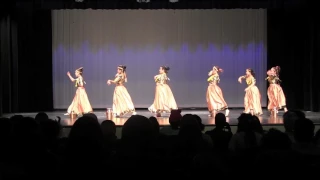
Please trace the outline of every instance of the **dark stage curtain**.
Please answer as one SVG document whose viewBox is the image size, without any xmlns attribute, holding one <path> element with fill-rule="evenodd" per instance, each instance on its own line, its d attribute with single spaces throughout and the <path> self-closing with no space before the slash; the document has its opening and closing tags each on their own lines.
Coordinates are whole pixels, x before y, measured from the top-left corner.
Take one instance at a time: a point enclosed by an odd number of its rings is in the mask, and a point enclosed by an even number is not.
<svg viewBox="0 0 320 180">
<path fill-rule="evenodd" d="M 1 100 L 0 113 L 28 112 L 50 110 L 53 108 L 52 87 L 52 49 L 51 20 L 51 10 L 16 9 L 6 14 L 1 14 L 0 27 L 0 43 L 1 47 L 0 58 L 1 76 L 0 80 L 1 88 L 0 98 Z"/>
<path fill-rule="evenodd" d="M 320 111 L 320 105 L 319 107 L 320 97 L 319 77 L 320 68 L 319 64 L 320 35 L 320 20 L 318 17 L 320 14 L 314 10 L 316 8 L 308 8 L 310 9 L 290 10 L 268 10 L 267 23 L 268 21 L 268 64 L 269 68 L 278 64 L 282 69 L 280 74 L 280 78 L 283 81 L 282 86 L 286 95 L 288 108 L 302 109 L 308 111 Z"/>
<path fill-rule="evenodd" d="M 0 46 L 1 50 L 0 55 L 0 100 L 1 98 L 0 105 L 0 115 L 4 112 L 11 112 L 17 110 L 17 97 L 18 99 L 17 92 L 18 85 L 17 80 L 17 64 L 18 60 L 17 53 L 18 49 L 17 32 L 17 24 L 13 21 L 11 16 L 8 14 L 2 14 L 0 24 Z"/>
<path fill-rule="evenodd" d="M 306 4 L 306 0 L 179 0 L 178 2 L 172 3 L 168 0 L 151 0 L 147 3 L 142 2 L 138 4 L 137 0 L 83 0 L 83 2 L 78 2 L 74 0 L 56 0 L 34 1 L 29 2 L 24 0 L 18 0 L 17 6 L 22 7 L 32 7 L 44 9 L 89 9 L 87 8 L 96 9 L 212 9 L 214 8 L 219 9 L 248 8 L 287 8 L 300 7 L 305 4 Z"/>
</svg>

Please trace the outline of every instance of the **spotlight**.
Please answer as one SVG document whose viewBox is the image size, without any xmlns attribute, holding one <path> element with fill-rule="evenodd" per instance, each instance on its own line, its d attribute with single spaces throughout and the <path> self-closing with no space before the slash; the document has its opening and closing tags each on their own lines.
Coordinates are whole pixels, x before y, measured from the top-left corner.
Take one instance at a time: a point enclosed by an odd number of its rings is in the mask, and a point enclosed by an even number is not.
<svg viewBox="0 0 320 180">
<path fill-rule="evenodd" d="M 179 2 L 179 0 L 169 0 L 170 3 L 174 3 Z"/>
</svg>

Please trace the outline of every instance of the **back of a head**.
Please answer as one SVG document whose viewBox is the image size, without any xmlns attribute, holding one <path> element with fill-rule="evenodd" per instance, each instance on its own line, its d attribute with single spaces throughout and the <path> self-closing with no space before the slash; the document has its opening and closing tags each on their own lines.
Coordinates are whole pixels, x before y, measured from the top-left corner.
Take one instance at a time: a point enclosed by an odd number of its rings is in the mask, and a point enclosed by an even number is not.
<svg viewBox="0 0 320 180">
<path fill-rule="evenodd" d="M 182 119 L 181 110 L 174 110 L 172 111 L 171 112 L 171 113 L 169 117 L 169 122 L 172 128 L 174 129 L 178 129 L 180 125 L 181 117 Z"/>
<path fill-rule="evenodd" d="M 306 118 L 306 116 L 304 112 L 300 110 L 291 110 L 291 112 L 294 112 L 298 117 L 299 118 Z"/>
<path fill-rule="evenodd" d="M 10 116 L 10 121 L 14 124 L 23 118 L 23 116 L 21 115 L 15 115 L 11 117 Z"/>
<path fill-rule="evenodd" d="M 147 118 L 143 116 L 139 115 L 132 115 L 124 124 L 122 128 L 122 135 L 121 140 L 126 143 L 131 143 L 139 141 L 148 141 L 153 138 L 154 133 L 153 126 L 150 120 Z"/>
<path fill-rule="evenodd" d="M 41 130 L 40 132 L 39 124 L 31 117 L 24 117 L 21 119 L 17 119 L 13 126 L 13 136 L 16 142 L 15 145 L 20 146 L 26 146 L 31 149 L 34 148 L 38 148 L 36 147 L 41 146 L 40 141 L 40 137 Z"/>
<path fill-rule="evenodd" d="M 284 113 L 283 116 L 283 121 L 286 132 L 293 132 L 294 128 L 294 124 L 297 119 L 299 119 L 299 118 L 295 112 L 291 111 L 288 111 Z"/>
<path fill-rule="evenodd" d="M 252 121 L 250 122 L 251 124 L 252 129 L 253 127 L 253 131 L 258 133 L 263 134 L 263 128 L 258 117 L 256 116 L 252 116 Z"/>
<path fill-rule="evenodd" d="M 215 124 L 217 128 L 221 129 L 225 127 L 226 123 L 226 118 L 224 114 L 222 113 L 217 113 L 215 117 Z"/>
<path fill-rule="evenodd" d="M 93 113 L 89 113 L 82 115 L 85 117 L 89 117 L 94 119 L 98 121 L 98 117 Z"/>
<path fill-rule="evenodd" d="M 17 134 L 23 135 L 23 134 L 27 135 L 31 135 L 38 134 L 39 132 L 39 127 L 38 123 L 33 119 L 35 118 L 28 117 L 24 117 L 21 119 L 17 119 L 17 120 L 14 126 L 14 133 Z"/>
<path fill-rule="evenodd" d="M 238 127 L 237 132 L 245 132 L 249 130 L 250 130 L 250 121 L 252 121 L 253 116 L 250 114 L 242 113 L 238 118 Z"/>
<path fill-rule="evenodd" d="M 190 114 L 187 114 L 183 116 L 181 120 L 180 127 L 179 136 L 186 137 L 192 137 L 201 136 L 201 130 L 198 122 L 195 118 L 195 117 Z"/>
<path fill-rule="evenodd" d="M 96 119 L 92 117 L 82 116 L 76 120 L 72 128 L 71 128 L 65 150 L 63 156 L 66 158 L 63 158 L 64 163 L 62 164 L 72 169 L 83 169 L 88 170 L 94 167 L 97 168 L 97 165 L 101 165 L 101 162 L 104 158 L 105 153 L 104 148 L 104 141 L 102 131 L 99 123 Z M 83 163 L 87 163 L 90 164 L 90 167 L 83 167 Z"/>
<path fill-rule="evenodd" d="M 37 122 L 41 122 L 40 121 L 49 119 L 49 118 L 47 114 L 43 112 L 39 112 L 35 117 L 35 119 Z"/>
<path fill-rule="evenodd" d="M 300 118 L 299 119 L 295 121 L 294 128 L 294 137 L 296 142 L 307 143 L 312 142 L 314 135 L 315 126 L 313 122 L 309 119 L 303 118 L 305 119 Z"/>
<path fill-rule="evenodd" d="M 194 126 L 194 125 L 199 128 L 197 119 L 191 114 L 185 114 L 181 119 L 181 120 L 180 124 L 181 128 L 189 126 Z"/>
<path fill-rule="evenodd" d="M 56 121 L 49 119 L 45 120 L 43 120 L 39 122 L 41 128 L 42 134 L 48 138 L 57 138 L 59 135 L 61 128 L 60 124 Z"/>
<path fill-rule="evenodd" d="M 169 123 L 172 129 L 179 129 L 180 125 L 180 123 L 181 119 L 179 119 L 169 118 Z"/>
<path fill-rule="evenodd" d="M 291 147 L 291 141 L 287 134 L 284 133 L 279 130 L 271 128 L 267 133 L 266 133 L 262 139 L 262 147 L 266 150 L 289 150 Z"/>
<path fill-rule="evenodd" d="M 255 130 L 254 129 L 253 116 L 250 114 L 243 114 L 245 113 L 241 114 L 239 118 L 238 119 L 238 126 L 237 133 L 244 133 L 244 142 L 247 148 L 255 148 L 258 144 Z"/>
<path fill-rule="evenodd" d="M 103 134 L 107 135 L 110 134 L 115 135 L 116 133 L 116 127 L 115 123 L 111 120 L 106 120 L 101 123 L 101 127 Z"/>
<path fill-rule="evenodd" d="M 150 122 L 151 122 L 153 127 L 154 133 L 159 134 L 160 128 L 160 126 L 158 120 L 154 117 L 153 116 L 149 118 Z"/>
<path fill-rule="evenodd" d="M 70 134 L 69 132 L 68 140 L 65 151 L 65 155 L 68 159 L 69 163 L 73 164 L 76 163 L 75 165 L 78 166 L 78 162 L 85 162 L 92 161 L 96 162 L 99 157 L 101 159 L 103 151 L 103 136 L 101 128 L 99 122 L 93 118 L 83 116 L 76 120 L 76 121 L 71 129 Z"/>
<path fill-rule="evenodd" d="M 205 128 L 205 126 L 202 122 L 202 118 L 201 120 L 200 116 L 193 114 L 195 115 L 192 115 L 197 121 L 201 131 L 203 131 Z"/>
<path fill-rule="evenodd" d="M 102 138 L 102 131 L 99 122 L 93 117 L 83 116 L 76 120 L 76 121 L 71 129 L 70 133 L 69 134 L 69 139 L 84 139 L 88 140 L 93 139 L 99 140 L 99 138 Z"/>
</svg>

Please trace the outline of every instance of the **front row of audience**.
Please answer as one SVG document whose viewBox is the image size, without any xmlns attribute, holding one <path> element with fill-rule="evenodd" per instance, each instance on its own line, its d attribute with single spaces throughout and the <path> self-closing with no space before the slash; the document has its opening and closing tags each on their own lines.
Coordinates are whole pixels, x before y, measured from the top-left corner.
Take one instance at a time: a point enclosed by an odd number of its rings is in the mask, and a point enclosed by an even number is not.
<svg viewBox="0 0 320 180">
<path fill-rule="evenodd" d="M 113 121 L 106 120 L 99 124 L 97 117 L 93 114 L 87 114 L 76 120 L 67 138 L 59 137 L 61 130 L 59 121 L 52 120 L 44 113 L 40 113 L 34 118 L 17 115 L 9 118 L 0 118 L 0 139 L 1 145 L 0 152 L 0 179 L 25 179 L 29 178 L 36 179 L 93 179 L 130 177 L 131 178 L 201 178 L 205 177 L 218 178 L 249 178 L 274 177 L 279 174 L 287 178 L 301 176 L 305 178 L 310 175 L 315 175 L 320 167 L 320 132 L 314 134 L 315 126 L 312 121 L 306 118 L 303 112 L 297 111 L 289 111 L 284 114 L 284 121 L 285 133 L 275 129 L 263 130 L 258 118 L 248 114 L 241 114 L 238 119 L 237 131 L 233 134 L 224 114 L 218 113 L 215 117 L 215 128 L 205 132 L 200 116 L 189 114 L 182 116 L 180 111 L 170 114 L 170 126 L 160 127 L 156 117 L 147 118 L 139 115 L 133 115 L 127 120 L 122 128 L 121 138 L 116 137 L 116 127 Z"/>
</svg>

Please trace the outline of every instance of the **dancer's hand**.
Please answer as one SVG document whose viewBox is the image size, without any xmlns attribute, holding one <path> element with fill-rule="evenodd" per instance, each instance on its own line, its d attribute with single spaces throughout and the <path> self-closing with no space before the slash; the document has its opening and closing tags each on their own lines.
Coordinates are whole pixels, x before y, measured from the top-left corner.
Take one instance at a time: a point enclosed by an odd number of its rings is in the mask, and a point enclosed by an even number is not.
<svg viewBox="0 0 320 180">
<path fill-rule="evenodd" d="M 68 70 L 67 75 L 70 76 L 70 72 Z"/>
<path fill-rule="evenodd" d="M 111 84 L 110 80 L 108 80 L 107 83 L 109 86 Z"/>
<path fill-rule="evenodd" d="M 268 74 L 269 76 L 274 74 L 270 71 L 272 70 L 268 70 L 267 72 L 267 76 Z"/>
<path fill-rule="evenodd" d="M 248 89 L 249 88 L 245 88 L 244 92 L 245 90 L 245 93 Z"/>
<path fill-rule="evenodd" d="M 242 83 L 242 78 L 240 76 L 238 79 L 239 84 L 240 83 Z"/>
</svg>

